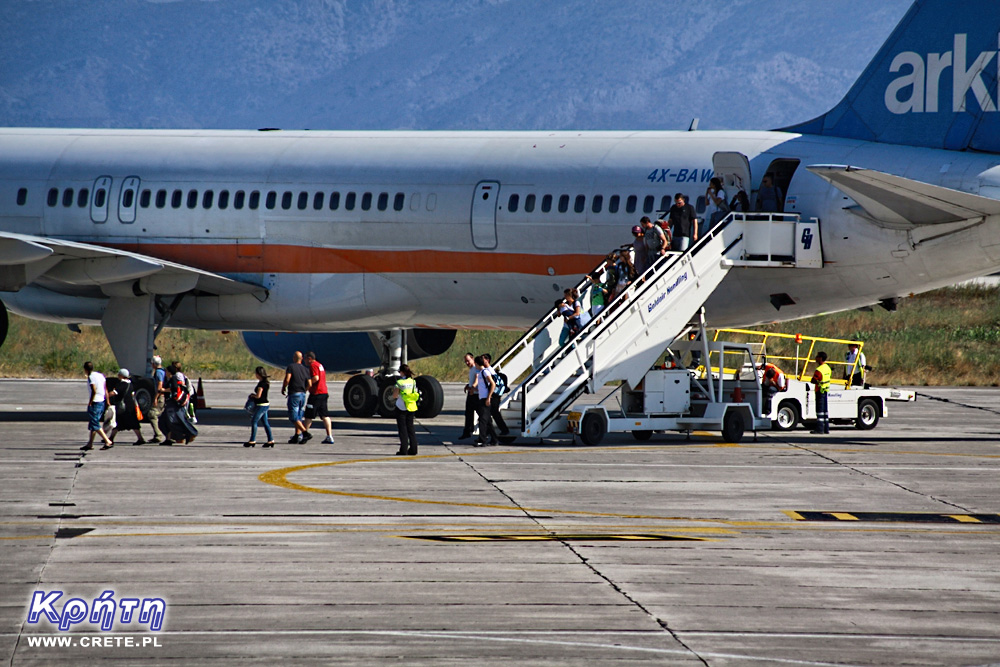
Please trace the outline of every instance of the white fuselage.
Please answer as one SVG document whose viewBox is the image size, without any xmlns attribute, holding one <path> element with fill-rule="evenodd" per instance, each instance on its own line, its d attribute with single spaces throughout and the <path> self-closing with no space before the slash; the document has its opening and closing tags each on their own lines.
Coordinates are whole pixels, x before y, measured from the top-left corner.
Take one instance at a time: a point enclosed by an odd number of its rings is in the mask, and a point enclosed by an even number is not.
<svg viewBox="0 0 1000 667">
<path fill-rule="evenodd" d="M 628 229 L 647 213 L 647 197 L 656 212 L 679 191 L 695 199 L 705 193 L 717 150 L 741 152 L 750 159 L 754 189 L 775 158 L 800 161 L 787 190 L 786 211 L 820 219 L 824 268 L 817 270 L 734 268 L 706 305 L 712 326 L 742 326 L 858 307 L 939 287 L 1000 269 L 1000 221 L 990 218 L 977 225 L 937 226 L 931 231 L 892 228 L 851 212 L 855 202 L 805 168 L 819 163 L 859 166 L 986 197 L 1000 192 L 1000 159 L 996 156 L 889 145 L 778 132 L 329 132 L 151 131 L 0 129 L 0 230 L 114 247 L 260 284 L 268 296 L 185 296 L 170 322 L 170 326 L 240 330 L 337 331 L 400 328 L 520 328 L 531 323 L 610 250 L 632 240 Z M 99 323 L 107 297 L 96 288 L 59 289 L 43 281 L 0 297 L 15 313 L 62 322 Z M 787 293 L 795 303 L 775 311 L 769 296 Z M 97 206 L 96 192 L 106 187 L 106 202 Z"/>
</svg>

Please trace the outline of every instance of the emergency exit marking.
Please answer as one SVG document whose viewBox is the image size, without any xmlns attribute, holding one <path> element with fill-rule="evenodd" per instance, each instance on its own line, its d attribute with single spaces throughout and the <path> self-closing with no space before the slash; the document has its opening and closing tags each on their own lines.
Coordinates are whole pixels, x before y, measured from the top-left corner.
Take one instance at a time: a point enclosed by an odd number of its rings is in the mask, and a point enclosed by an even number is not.
<svg viewBox="0 0 1000 667">
<path fill-rule="evenodd" d="M 444 542 L 471 542 L 532 541 L 672 541 L 704 541 L 704 538 L 668 535 L 644 534 L 631 535 L 627 534 L 576 534 L 572 535 L 430 535 L 413 535 L 401 536 L 410 539 Z"/>
<path fill-rule="evenodd" d="M 924 523 L 952 524 L 956 523 L 971 524 L 1000 524 L 1000 514 L 945 514 L 923 513 L 887 512 L 849 512 L 819 511 L 788 511 L 789 516 L 798 521 L 823 521 L 827 522 L 840 521 L 867 522 Z"/>
</svg>

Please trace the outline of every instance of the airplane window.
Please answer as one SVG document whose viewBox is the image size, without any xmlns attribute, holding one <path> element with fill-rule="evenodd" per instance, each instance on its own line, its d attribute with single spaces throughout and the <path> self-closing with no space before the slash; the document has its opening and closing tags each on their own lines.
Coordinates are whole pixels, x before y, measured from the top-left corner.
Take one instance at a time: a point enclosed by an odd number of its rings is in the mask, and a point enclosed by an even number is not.
<svg viewBox="0 0 1000 667">
<path fill-rule="evenodd" d="M 25 205 L 27 197 L 27 188 L 20 188 L 17 193 L 17 205 L 21 206 Z"/>
<path fill-rule="evenodd" d="M 643 208 L 643 212 L 648 214 L 652 212 L 654 207 L 655 201 L 655 196 L 649 195 L 644 198 Z"/>
<path fill-rule="evenodd" d="M 308 201 L 309 197 L 307 192 L 300 192 L 298 196 L 297 202 L 297 206 L 298 210 L 305 210 L 308 205 Z"/>
<path fill-rule="evenodd" d="M 202 207 L 209 210 L 212 206 L 214 198 L 214 190 L 206 190 L 203 195 L 202 202 Z"/>
<path fill-rule="evenodd" d="M 228 208 L 229 202 L 230 194 L 228 190 L 220 191 L 218 198 L 218 207 L 220 210 L 224 210 Z"/>
<path fill-rule="evenodd" d="M 671 208 L 672 202 L 672 198 L 668 195 L 664 195 L 661 199 L 660 207 L 659 210 L 663 211 L 667 211 Z"/>
<path fill-rule="evenodd" d="M 288 210 L 291 208 L 292 200 L 292 193 L 289 191 L 285 191 L 282 196 L 281 207 L 284 210 Z"/>
<path fill-rule="evenodd" d="M 58 189 L 53 188 L 48 191 L 47 203 L 49 207 L 54 207 L 58 202 Z"/>
<path fill-rule="evenodd" d="M 162 209 L 166 203 L 166 192 L 163 188 L 157 191 L 155 199 L 155 204 L 156 208 Z"/>
<path fill-rule="evenodd" d="M 426 202 L 426 211 L 433 212 L 436 208 L 436 193 L 431 193 L 427 195 Z"/>
<path fill-rule="evenodd" d="M 134 190 L 129 189 L 122 192 L 122 201 L 121 206 L 125 209 L 129 209 L 133 206 L 134 196 Z"/>
<path fill-rule="evenodd" d="M 519 194 L 513 194 L 509 197 L 507 209 L 511 212 L 517 212 L 519 204 Z"/>
<path fill-rule="evenodd" d="M 101 188 L 96 191 L 95 195 L 94 202 L 95 207 L 99 209 L 104 207 L 106 202 L 106 190 L 103 188 Z"/>
<path fill-rule="evenodd" d="M 74 190 L 71 188 L 67 188 L 63 193 L 62 202 L 64 207 L 68 207 L 72 206 L 73 200 Z"/>
<path fill-rule="evenodd" d="M 188 191 L 187 200 L 187 208 L 191 209 L 195 209 L 198 204 L 198 192 L 195 188 Z"/>
<path fill-rule="evenodd" d="M 274 210 L 276 203 L 276 198 L 277 196 L 275 191 L 269 191 L 266 196 L 265 203 L 265 207 L 269 210 Z"/>
<path fill-rule="evenodd" d="M 143 208 L 148 208 L 151 202 L 152 196 L 151 190 L 146 189 L 141 192 L 140 198 L 140 206 Z"/>
<path fill-rule="evenodd" d="M 377 202 L 377 207 L 379 211 L 385 211 L 388 206 L 388 193 L 383 192 L 379 194 Z"/>
<path fill-rule="evenodd" d="M 368 192 L 365 192 L 362 197 L 362 201 L 361 206 L 362 210 L 366 211 L 370 210 L 372 202 L 372 193 Z"/>
<path fill-rule="evenodd" d="M 543 213 L 547 213 L 551 211 L 552 207 L 552 195 L 547 194 L 543 196 L 541 204 L 541 210 Z"/>
<path fill-rule="evenodd" d="M 89 191 L 87 188 L 83 188 L 78 192 L 77 201 L 77 207 L 83 208 L 87 206 L 89 197 Z"/>
<path fill-rule="evenodd" d="M 399 211 L 403 210 L 405 201 L 405 195 L 402 193 L 396 193 L 394 198 L 394 202 L 393 207 L 395 211 Z"/>
<path fill-rule="evenodd" d="M 568 211 L 569 201 L 569 195 L 564 194 L 560 196 L 558 204 L 558 210 L 560 213 L 564 213 Z"/>
<path fill-rule="evenodd" d="M 530 194 L 525 197 L 524 210 L 525 212 L 530 213 L 534 211 L 536 199 L 536 195 Z"/>
<path fill-rule="evenodd" d="M 323 207 L 325 196 L 324 192 L 315 192 L 313 199 L 313 210 L 321 210 Z"/>
<path fill-rule="evenodd" d="M 333 192 L 330 197 L 329 206 L 330 210 L 336 210 L 339 208 L 340 200 L 340 192 Z"/>
<path fill-rule="evenodd" d="M 173 191 L 171 199 L 171 206 L 175 209 L 180 208 L 182 201 L 183 192 L 178 189 Z M 95 196 L 96 199 L 96 193 Z"/>
<path fill-rule="evenodd" d="M 249 197 L 248 208 L 252 210 L 256 210 L 259 208 L 260 196 L 260 191 L 252 191 Z"/>
<path fill-rule="evenodd" d="M 582 213 L 585 208 L 585 195 L 578 195 L 575 200 L 574 205 L 574 211 L 577 213 Z"/>
<path fill-rule="evenodd" d="M 349 211 L 354 210 L 355 206 L 356 198 L 356 193 L 352 192 L 348 192 L 345 198 L 345 204 L 344 208 Z"/>
<path fill-rule="evenodd" d="M 603 195 L 595 195 L 592 202 L 592 212 L 597 213 L 601 213 L 603 206 Z"/>
<path fill-rule="evenodd" d="M 626 213 L 631 214 L 636 211 L 637 203 L 637 196 L 632 195 L 627 198 L 626 203 Z"/>
<path fill-rule="evenodd" d="M 233 200 L 233 204 L 234 208 L 238 210 L 242 210 L 244 206 L 246 197 L 245 192 L 241 190 L 235 192 Z"/>
<path fill-rule="evenodd" d="M 414 211 L 418 211 L 420 207 L 420 203 L 421 197 L 419 192 L 412 194 L 410 198 L 410 210 Z"/>
</svg>

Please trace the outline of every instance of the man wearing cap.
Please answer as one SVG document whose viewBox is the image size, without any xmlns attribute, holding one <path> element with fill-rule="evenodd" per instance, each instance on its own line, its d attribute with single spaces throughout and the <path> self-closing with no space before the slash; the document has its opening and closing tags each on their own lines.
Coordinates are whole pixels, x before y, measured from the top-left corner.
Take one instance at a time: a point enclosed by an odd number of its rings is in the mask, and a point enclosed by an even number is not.
<svg viewBox="0 0 1000 667">
<path fill-rule="evenodd" d="M 631 230 L 633 237 L 633 264 L 638 275 L 642 275 L 648 267 L 644 238 L 644 232 L 643 227 L 639 225 L 634 225 Z"/>
<path fill-rule="evenodd" d="M 154 386 L 152 401 L 151 405 L 147 411 L 148 420 L 153 429 L 154 435 L 150 442 L 155 443 L 159 443 L 164 437 L 158 424 L 159 418 L 164 408 L 167 390 L 165 384 L 165 372 L 162 366 L 162 360 L 160 356 L 154 355 L 151 360 L 152 372 L 152 378 Z"/>
<path fill-rule="evenodd" d="M 636 270 L 640 276 L 644 273 L 646 269 L 653 266 L 667 251 L 667 241 L 666 236 L 662 229 L 657 225 L 647 216 L 643 216 L 640 222 L 643 229 L 643 238 L 646 256 L 646 264 L 645 269 L 641 271 Z"/>
</svg>

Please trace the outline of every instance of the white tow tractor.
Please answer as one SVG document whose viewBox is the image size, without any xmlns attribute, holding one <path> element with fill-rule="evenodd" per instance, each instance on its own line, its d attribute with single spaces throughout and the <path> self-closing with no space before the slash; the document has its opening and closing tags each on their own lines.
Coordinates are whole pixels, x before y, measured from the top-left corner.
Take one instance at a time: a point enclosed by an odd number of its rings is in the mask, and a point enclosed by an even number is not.
<svg viewBox="0 0 1000 667">
<path fill-rule="evenodd" d="M 579 405 L 567 414 L 567 429 L 588 445 L 599 444 L 606 433 L 631 432 L 637 440 L 648 440 L 654 431 L 690 432 L 696 430 L 721 431 L 724 441 L 732 443 L 740 442 L 745 432 L 771 428 L 771 420 L 762 414 L 762 392 L 760 378 L 754 367 L 752 345 L 722 341 L 708 341 L 702 318 L 700 339 L 682 346 L 701 348 L 692 350 L 697 357 L 720 360 L 718 366 L 678 367 L 681 358 L 673 351 L 668 357 L 673 368 L 653 368 L 633 387 L 626 381 L 599 403 L 592 405 Z"/>
<path fill-rule="evenodd" d="M 831 423 L 854 424 L 857 429 L 868 430 L 875 428 L 881 419 L 888 416 L 888 402 L 911 402 L 916 400 L 916 391 L 873 387 L 865 381 L 868 368 L 863 362 L 863 341 L 753 331 L 740 329 L 721 329 L 716 331 L 715 339 L 744 340 L 754 351 L 755 364 L 762 376 L 765 364 L 770 363 L 780 368 L 787 379 L 787 390 L 775 393 L 768 406 L 766 399 L 764 415 L 771 419 L 774 430 L 790 431 L 798 425 L 817 420 L 814 387 L 809 381 L 815 369 L 815 355 L 820 351 L 826 352 L 833 374 L 828 400 L 828 410 Z M 849 361 L 839 360 L 849 358 L 846 352 L 852 346 L 857 346 L 857 354 Z"/>
</svg>

